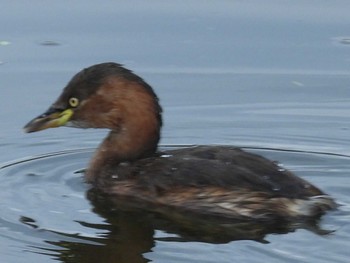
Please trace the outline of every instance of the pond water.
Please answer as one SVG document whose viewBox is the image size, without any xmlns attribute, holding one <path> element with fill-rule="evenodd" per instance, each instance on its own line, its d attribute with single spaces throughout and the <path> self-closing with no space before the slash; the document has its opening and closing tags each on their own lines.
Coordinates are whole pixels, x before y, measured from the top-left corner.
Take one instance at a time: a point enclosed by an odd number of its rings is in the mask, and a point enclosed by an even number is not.
<svg viewBox="0 0 350 263">
<path fill-rule="evenodd" d="M 255 262 L 348 262 L 350 255 L 350 188 L 349 184 L 350 156 L 350 76 L 349 72 L 350 60 L 349 1 L 331 1 L 187 1 L 181 4 L 177 1 L 104 1 L 95 2 L 75 1 L 71 3 L 39 1 L 28 3 L 3 1 L 0 13 L 0 22 L 4 25 L 0 31 L 1 124 L 0 137 L 0 246 L 1 262 Z M 277 161 L 300 176 L 310 181 L 335 198 L 340 205 L 339 209 L 324 216 L 320 222 L 321 228 L 335 231 L 327 235 L 318 235 L 313 229 L 299 228 L 287 233 L 262 233 L 252 238 L 243 235 L 227 236 L 219 228 L 217 236 L 201 231 L 206 222 L 201 220 L 196 233 L 180 231 L 173 222 L 150 214 L 125 210 L 110 211 L 97 203 L 83 179 L 82 173 L 92 153 L 107 132 L 103 130 L 54 129 L 33 134 L 23 134 L 22 126 L 50 105 L 73 74 L 82 68 L 102 61 L 116 61 L 135 71 L 154 87 L 164 109 L 164 125 L 161 144 L 175 146 L 191 144 L 222 144 L 239 146 Z M 247 226 L 235 226 L 237 231 Z"/>
</svg>

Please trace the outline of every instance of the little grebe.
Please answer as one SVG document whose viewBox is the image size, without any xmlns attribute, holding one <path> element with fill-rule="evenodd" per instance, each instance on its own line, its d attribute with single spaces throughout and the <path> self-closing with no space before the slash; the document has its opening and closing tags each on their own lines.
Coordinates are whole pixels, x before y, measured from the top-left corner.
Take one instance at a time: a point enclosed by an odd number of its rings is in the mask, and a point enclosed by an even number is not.
<svg viewBox="0 0 350 263">
<path fill-rule="evenodd" d="M 33 132 L 49 128 L 64 126 L 83 128 L 106 128 L 111 130 L 95 153 L 85 174 L 86 180 L 112 198 L 120 198 L 137 201 L 155 207 L 164 207 L 234 219 L 243 218 L 267 220 L 274 218 L 290 220 L 320 216 L 326 211 L 335 207 L 333 199 L 311 184 L 262 157 L 231 146 L 201 146 L 157 152 L 157 147 L 160 137 L 160 129 L 162 125 L 162 110 L 157 97 L 152 88 L 141 78 L 119 64 L 113 63 L 101 63 L 87 68 L 76 74 L 67 85 L 59 97 L 46 112 L 29 122 L 23 129 L 27 132 Z"/>
</svg>

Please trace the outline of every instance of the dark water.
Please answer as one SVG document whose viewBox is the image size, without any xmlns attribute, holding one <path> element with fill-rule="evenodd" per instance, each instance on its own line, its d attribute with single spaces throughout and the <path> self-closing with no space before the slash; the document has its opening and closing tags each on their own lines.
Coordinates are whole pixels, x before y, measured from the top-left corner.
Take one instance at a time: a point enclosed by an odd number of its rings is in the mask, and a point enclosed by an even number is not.
<svg viewBox="0 0 350 263">
<path fill-rule="evenodd" d="M 72 3 L 39 1 L 23 2 L 2 2 L 0 12 L 0 86 L 1 123 L 0 136 L 0 246 L 1 262 L 115 262 L 348 262 L 350 257 L 350 207 L 349 164 L 350 62 L 349 1 L 212 1 L 187 1 L 183 4 L 176 1 L 102 1 L 94 3 L 79 1 Z M 96 204 L 93 198 L 88 198 L 89 187 L 83 183 L 81 171 L 106 131 L 62 128 L 29 135 L 20 130 L 26 122 L 47 108 L 73 74 L 82 68 L 103 61 L 116 61 L 124 64 L 146 79 L 154 88 L 161 100 L 164 110 L 165 124 L 162 135 L 162 145 L 201 144 L 219 144 L 238 145 L 277 161 L 300 176 L 312 182 L 337 199 L 339 210 L 326 215 L 321 222 L 322 228 L 336 230 L 332 234 L 320 236 L 307 229 L 298 229 L 290 233 L 259 235 L 259 241 L 208 238 L 205 222 L 198 223 L 198 232 L 187 235 L 177 229 L 174 223 L 151 215 L 123 209 L 111 212 Z M 235 232 L 247 226 L 235 227 Z"/>
</svg>

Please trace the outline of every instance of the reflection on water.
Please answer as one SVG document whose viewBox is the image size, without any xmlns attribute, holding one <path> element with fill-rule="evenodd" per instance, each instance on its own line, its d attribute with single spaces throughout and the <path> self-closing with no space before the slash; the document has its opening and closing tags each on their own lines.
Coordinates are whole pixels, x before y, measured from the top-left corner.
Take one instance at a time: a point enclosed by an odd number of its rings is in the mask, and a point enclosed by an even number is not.
<svg viewBox="0 0 350 263">
<path fill-rule="evenodd" d="M 59 133 L 43 133 L 29 137 L 22 134 L 21 127 L 35 113 L 44 110 L 49 100 L 55 97 L 73 74 L 83 67 L 105 61 L 114 61 L 125 64 L 147 80 L 155 89 L 164 107 L 165 124 L 162 135 L 163 143 L 221 144 L 303 150 L 307 152 L 287 152 L 272 150 L 252 150 L 275 160 L 315 184 L 334 197 L 341 204 L 339 210 L 325 215 L 320 224 L 322 228 L 337 231 L 321 237 L 301 228 L 282 235 L 265 233 L 292 231 L 294 226 L 271 231 L 259 230 L 251 232 L 256 226 L 233 225 L 231 229 L 221 231 L 220 226 L 200 221 L 195 229 L 180 217 L 178 224 L 169 218 L 120 208 L 112 212 L 92 194 L 86 197 L 89 188 L 83 181 L 80 171 L 85 168 L 92 150 L 65 152 L 17 162 L 0 170 L 0 246 L 1 262 L 83 262 L 228 262 L 304 262 L 310 263 L 349 262 L 350 219 L 349 158 L 345 156 L 310 153 L 316 151 L 348 154 L 350 146 L 349 133 L 349 46 L 349 1 L 320 1 L 317 5 L 312 1 L 201 1 L 197 0 L 183 1 L 157 0 L 147 1 L 75 1 L 67 5 L 66 1 L 52 1 L 46 6 L 39 0 L 32 0 L 28 6 L 9 0 L 0 8 L 0 21 L 3 26 L 0 42 L 1 109 L 0 150 L 0 163 L 22 157 L 68 149 L 95 147 L 103 132 L 62 129 Z"/>
<path fill-rule="evenodd" d="M 238 259 L 253 262 L 255 257 L 268 261 L 280 253 L 270 249 L 286 242 L 282 235 L 278 237 L 270 234 L 285 234 L 293 231 L 295 241 L 305 245 L 313 246 L 315 241 L 320 239 L 317 235 L 326 235 L 329 241 L 346 236 L 350 237 L 350 229 L 339 229 L 341 222 L 350 215 L 349 198 L 344 191 L 338 191 L 345 186 L 345 176 L 350 170 L 349 157 L 345 156 L 267 149 L 247 149 L 279 161 L 288 168 L 319 186 L 331 195 L 345 203 L 338 211 L 328 214 L 321 222 L 322 227 L 336 232 L 324 230 L 318 227 L 318 222 L 301 222 L 297 224 L 244 222 L 205 217 L 181 213 L 176 211 L 146 212 L 125 200 L 112 203 L 94 189 L 90 189 L 83 181 L 81 172 L 92 153 L 91 148 L 45 155 L 4 165 L 0 170 L 1 182 L 0 200 L 8 200 L 0 205 L 2 236 L 10 236 L 20 244 L 25 251 L 66 262 L 130 262 L 147 262 L 151 259 L 160 259 L 171 263 L 175 252 L 179 261 L 196 262 L 193 253 L 207 254 L 205 247 L 192 246 L 181 249 L 181 253 L 176 254 L 177 244 L 187 243 L 210 244 L 226 254 L 227 259 Z M 263 244 L 270 246 L 263 258 L 256 251 L 246 255 L 238 249 L 245 240 L 252 240 L 249 245 L 264 250 Z M 160 246 L 172 251 L 170 255 L 155 252 Z M 300 247 L 296 242 L 292 248 L 297 255 Z M 305 235 L 299 229 L 307 229 L 312 235 Z M 328 257 L 341 259 L 342 255 L 333 254 Z M 282 257 L 288 261 L 291 257 L 287 254 Z M 329 242 L 327 246 L 333 246 L 335 242 Z"/>
</svg>

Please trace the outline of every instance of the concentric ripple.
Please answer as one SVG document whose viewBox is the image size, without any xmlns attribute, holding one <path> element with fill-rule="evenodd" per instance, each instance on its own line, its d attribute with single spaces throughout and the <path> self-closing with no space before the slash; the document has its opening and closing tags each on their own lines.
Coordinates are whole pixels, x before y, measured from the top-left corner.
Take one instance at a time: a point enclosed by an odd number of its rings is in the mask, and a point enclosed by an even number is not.
<svg viewBox="0 0 350 263">
<path fill-rule="evenodd" d="M 173 234 L 149 227 L 133 218 L 134 223 L 118 214 L 118 220 L 108 219 L 95 213 L 95 209 L 86 197 L 89 186 L 84 182 L 83 172 L 94 149 L 83 149 L 60 152 L 24 159 L 5 164 L 0 169 L 0 239 L 6 240 L 8 258 L 21 252 L 36 252 L 28 255 L 37 255 L 36 262 L 47 262 L 48 258 L 69 262 L 89 262 L 90 253 L 102 258 L 123 256 L 127 258 L 137 257 L 141 263 L 150 260 L 166 262 L 197 262 L 196 259 L 210 262 L 219 256 L 225 255 L 225 260 L 242 260 L 255 263 L 257 258 L 267 262 L 274 258 L 292 262 L 293 257 L 301 256 L 306 263 L 312 255 L 304 252 L 303 247 L 322 251 L 322 246 L 333 247 L 325 257 L 330 262 L 340 261 L 347 256 L 339 244 L 350 237 L 349 219 L 350 215 L 350 188 L 348 178 L 350 171 L 350 156 L 285 150 L 247 148 L 245 149 L 279 162 L 281 166 L 293 171 L 298 175 L 308 180 L 336 198 L 340 206 L 339 211 L 331 213 L 324 217 L 322 223 L 326 228 L 336 230 L 332 237 L 325 240 L 306 231 L 298 231 L 294 234 L 282 235 L 268 235 L 265 240 L 271 242 L 268 246 L 256 242 L 238 241 L 227 244 L 207 244 L 195 242 L 184 245 L 185 237 L 179 243 Z M 74 257 L 77 261 L 69 261 L 64 257 Z M 131 251 L 124 247 L 134 247 Z"/>
</svg>

